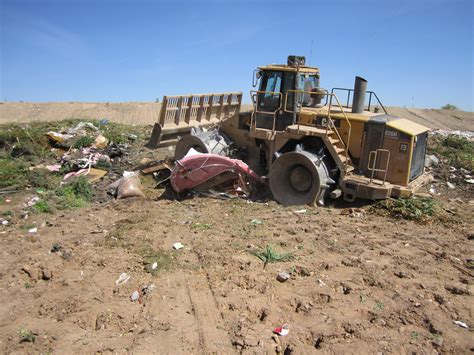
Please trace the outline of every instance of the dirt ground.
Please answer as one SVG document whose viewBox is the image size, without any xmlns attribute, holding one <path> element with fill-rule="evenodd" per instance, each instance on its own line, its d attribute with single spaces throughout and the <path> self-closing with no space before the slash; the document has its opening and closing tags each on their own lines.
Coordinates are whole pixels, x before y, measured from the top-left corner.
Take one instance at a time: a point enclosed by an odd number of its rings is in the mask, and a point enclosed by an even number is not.
<svg viewBox="0 0 474 355">
<path fill-rule="evenodd" d="M 180 201 L 168 198 L 165 190 L 153 188 L 156 182 L 149 176 L 143 178 L 146 199 L 114 200 L 97 187 L 95 202 L 84 208 L 31 215 L 26 220 L 17 212 L 9 225 L 0 225 L 0 353 L 220 353 L 274 353 L 295 354 L 318 353 L 469 353 L 474 351 L 474 247 L 474 191 L 471 185 L 457 185 L 454 190 L 439 182 L 436 198 L 443 212 L 438 218 L 424 222 L 397 219 L 379 214 L 368 201 L 352 205 L 337 202 L 324 207 L 295 206 L 283 207 L 272 201 L 260 202 L 232 199 L 193 198 Z M 269 246 L 281 253 L 291 253 L 294 259 L 266 264 L 255 254 Z M 31 191 L 11 195 L 11 202 L 1 198 L 0 212 L 18 211 Z M 161 158 L 171 153 L 167 148 L 152 152 L 143 147 L 139 153 L 150 158 Z M 289 335 L 274 336 L 273 329 L 289 324 Z M 276 280 L 279 272 L 287 272 L 291 277 L 284 283 Z M 123 272 L 130 276 L 126 283 L 115 284 Z M 172 248 L 177 241 L 185 246 L 179 251 Z M 138 291 L 139 301 L 131 301 L 133 292 Z"/>
<path fill-rule="evenodd" d="M 438 221 L 428 224 L 396 220 L 367 214 L 364 207 L 346 215 L 347 210 L 334 206 L 323 208 L 305 207 L 306 213 L 297 213 L 298 207 L 283 207 L 273 203 L 248 203 L 244 201 L 199 198 L 179 202 L 158 198 L 161 192 L 157 191 L 146 200 L 115 201 L 57 215 L 34 215 L 27 221 L 3 228 L 1 243 L 0 346 L 1 352 L 38 353 L 123 353 L 273 353 L 278 350 L 287 353 L 344 353 L 429 353 L 433 352 L 466 353 L 473 350 L 473 273 L 465 265 L 467 257 L 472 259 L 473 225 L 468 222 L 445 224 Z M 296 260 L 265 265 L 251 251 L 273 244 L 277 250 L 294 253 Z M 463 221 L 472 221 L 473 204 L 459 199 L 451 203 L 452 213 L 464 215 Z M 153 284 L 154 290 L 144 295 L 141 303 L 130 301 L 131 292 Z M 290 335 L 273 339 L 272 330 L 284 323 L 290 324 Z M 36 334 L 35 342 L 19 342 L 19 329 L 28 329 Z M 162 261 L 152 274 L 146 260 L 157 251 Z M 291 272 L 291 278 L 282 284 L 275 279 L 279 271 Z M 118 287 L 115 282 L 124 271 L 131 279 Z M 24 224 L 38 227 L 37 234 L 28 233 Z M 172 250 L 174 242 L 182 242 L 184 249 Z M 57 242 L 61 247 L 60 253 L 50 251 Z M 469 330 L 456 325 L 455 320 L 469 325 Z M 261 219 L 262 224 L 251 224 L 252 219 Z"/>
<path fill-rule="evenodd" d="M 26 123 L 38 121 L 57 121 L 71 118 L 88 119 L 108 119 L 113 122 L 140 125 L 153 125 L 158 119 L 161 104 L 148 102 L 108 103 L 82 103 L 78 102 L 60 103 L 50 103 L 6 102 L 0 104 L 0 124 L 9 123 Z M 387 107 L 388 113 L 396 116 L 406 118 L 434 129 L 463 130 L 474 130 L 474 112 L 450 111 L 434 109 L 411 109 L 396 107 Z M 242 105 L 242 110 L 249 110 L 252 105 Z"/>
</svg>

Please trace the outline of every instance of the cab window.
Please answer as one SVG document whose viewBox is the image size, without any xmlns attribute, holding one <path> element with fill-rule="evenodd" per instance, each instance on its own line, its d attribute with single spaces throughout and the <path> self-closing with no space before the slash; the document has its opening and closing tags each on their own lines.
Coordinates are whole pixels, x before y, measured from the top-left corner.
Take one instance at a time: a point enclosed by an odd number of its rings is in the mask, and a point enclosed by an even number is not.
<svg viewBox="0 0 474 355">
<path fill-rule="evenodd" d="M 280 103 L 280 96 L 282 80 L 282 72 L 268 71 L 264 73 L 261 83 L 260 90 L 265 92 L 258 95 L 258 104 L 260 110 L 269 112 L 274 111 L 279 107 Z"/>
</svg>

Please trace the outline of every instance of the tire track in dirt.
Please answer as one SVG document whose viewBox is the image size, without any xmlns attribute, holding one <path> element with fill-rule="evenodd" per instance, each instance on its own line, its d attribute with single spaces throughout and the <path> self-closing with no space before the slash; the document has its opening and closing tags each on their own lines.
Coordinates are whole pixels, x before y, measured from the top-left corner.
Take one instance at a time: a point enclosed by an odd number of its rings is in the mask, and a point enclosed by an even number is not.
<svg viewBox="0 0 474 355">
<path fill-rule="evenodd" d="M 224 327 L 224 322 L 222 314 L 218 309 L 217 302 L 214 295 L 211 290 L 211 287 L 207 278 L 203 274 L 189 279 L 187 286 L 188 293 L 190 302 L 192 306 L 193 312 L 200 326 L 199 333 L 201 341 L 202 350 L 206 353 L 217 353 L 222 354 L 234 352 L 227 332 Z"/>
</svg>

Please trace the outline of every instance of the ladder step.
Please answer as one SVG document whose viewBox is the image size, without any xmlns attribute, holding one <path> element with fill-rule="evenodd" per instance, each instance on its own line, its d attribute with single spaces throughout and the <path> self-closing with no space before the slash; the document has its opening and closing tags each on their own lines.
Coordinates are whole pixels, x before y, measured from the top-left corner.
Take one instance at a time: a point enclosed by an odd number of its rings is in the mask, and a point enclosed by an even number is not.
<svg viewBox="0 0 474 355">
<path fill-rule="evenodd" d="M 336 146 L 334 147 L 338 155 L 341 153 L 342 153 L 346 150 L 343 148 L 341 148 Z"/>
</svg>

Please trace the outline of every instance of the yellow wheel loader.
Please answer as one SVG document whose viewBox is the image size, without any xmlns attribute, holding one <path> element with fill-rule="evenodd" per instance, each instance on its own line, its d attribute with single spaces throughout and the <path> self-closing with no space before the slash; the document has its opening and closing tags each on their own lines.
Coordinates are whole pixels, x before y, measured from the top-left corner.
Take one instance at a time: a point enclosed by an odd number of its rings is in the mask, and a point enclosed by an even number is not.
<svg viewBox="0 0 474 355">
<path fill-rule="evenodd" d="M 368 81 L 356 76 L 354 89 L 334 88 L 330 91 L 320 87 L 320 72 L 318 68 L 306 66 L 304 57 L 289 56 L 286 64 L 273 64 L 257 68 L 254 72 L 253 85 L 259 89 L 250 92 L 253 105 L 251 112 L 240 112 L 242 92 L 164 97 L 159 120 L 155 125 L 147 147 L 152 148 L 175 145 L 175 159 L 181 159 L 192 147 L 199 152 L 226 155 L 238 153 L 240 158 L 256 171 L 268 177 L 271 191 L 278 202 L 285 205 L 323 204 L 325 199 L 342 197 L 349 202 L 357 198 L 372 199 L 383 199 L 392 196 L 407 197 L 421 183 L 429 128 L 411 121 L 388 114 L 375 92 L 366 90 Z M 341 103 L 337 95 L 342 93 L 345 100 Z"/>
</svg>

